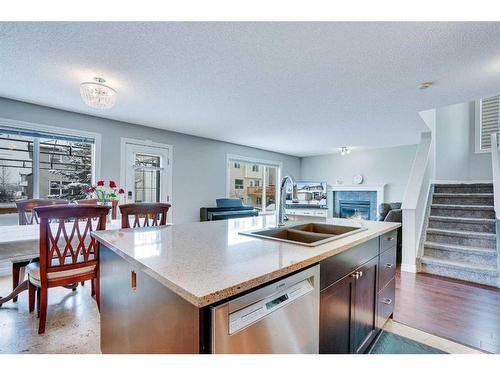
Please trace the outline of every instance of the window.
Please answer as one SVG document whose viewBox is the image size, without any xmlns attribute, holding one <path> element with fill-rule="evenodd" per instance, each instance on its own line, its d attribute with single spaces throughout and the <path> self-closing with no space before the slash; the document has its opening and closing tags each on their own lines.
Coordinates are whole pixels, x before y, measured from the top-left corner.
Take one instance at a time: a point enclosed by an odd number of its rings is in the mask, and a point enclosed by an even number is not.
<svg viewBox="0 0 500 375">
<path fill-rule="evenodd" d="M 235 189 L 237 189 L 242 190 L 244 187 L 244 183 L 243 179 L 235 179 L 235 185 L 234 183 Z"/>
<path fill-rule="evenodd" d="M 82 191 L 83 185 L 91 184 L 93 169 L 93 155 L 94 139 L 51 133 L 28 129 L 11 127 L 1 125 L 0 130 L 0 204 L 9 204 L 21 199 L 44 198 L 59 198 L 71 200 L 83 199 L 85 195 Z"/>
<path fill-rule="evenodd" d="M 134 166 L 135 172 L 135 202 L 146 202 L 151 203 L 160 202 L 160 184 L 161 178 L 160 174 L 162 169 L 161 166 L 161 156 L 147 155 L 137 153 L 135 156 L 135 162 Z"/>
<path fill-rule="evenodd" d="M 48 190 L 49 192 L 48 197 L 55 197 L 57 198 L 64 195 L 64 193 L 71 189 L 69 185 L 70 185 L 70 181 L 49 181 L 49 185 Z"/>
<path fill-rule="evenodd" d="M 236 157 L 235 155 L 234 159 L 228 157 L 228 169 L 227 186 L 229 190 L 226 195 L 231 198 L 240 198 L 245 205 L 253 206 L 263 214 L 275 212 L 278 192 L 276 186 L 280 167 L 278 163 L 274 164 L 271 162 L 252 160 L 248 160 L 244 157 Z M 237 169 L 236 165 L 240 166 Z"/>
<path fill-rule="evenodd" d="M 499 112 L 500 94 L 492 97 L 484 98 L 479 101 L 479 133 L 476 140 L 476 150 L 483 151 L 487 151 L 491 149 L 491 134 L 498 134 L 499 130 Z"/>
</svg>

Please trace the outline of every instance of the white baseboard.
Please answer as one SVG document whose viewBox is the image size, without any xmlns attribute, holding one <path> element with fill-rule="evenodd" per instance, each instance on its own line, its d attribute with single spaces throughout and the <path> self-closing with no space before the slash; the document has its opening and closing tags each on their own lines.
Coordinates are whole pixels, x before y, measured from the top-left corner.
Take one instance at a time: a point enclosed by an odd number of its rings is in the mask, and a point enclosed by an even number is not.
<svg viewBox="0 0 500 375">
<path fill-rule="evenodd" d="M 488 183 L 490 184 L 494 182 L 491 180 L 469 180 L 465 181 L 455 180 L 431 180 L 431 184 L 475 184 Z"/>
<path fill-rule="evenodd" d="M 417 268 L 415 264 L 401 264 L 401 271 L 405 272 L 416 273 L 417 273 Z"/>
</svg>

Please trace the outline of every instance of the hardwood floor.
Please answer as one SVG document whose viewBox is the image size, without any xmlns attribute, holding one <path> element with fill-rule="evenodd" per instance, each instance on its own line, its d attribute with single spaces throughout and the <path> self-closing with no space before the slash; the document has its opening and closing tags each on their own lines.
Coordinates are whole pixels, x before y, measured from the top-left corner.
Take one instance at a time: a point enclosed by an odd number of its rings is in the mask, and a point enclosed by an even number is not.
<svg viewBox="0 0 500 375">
<path fill-rule="evenodd" d="M 500 289 L 478 285 L 423 273 L 416 274 L 398 271 L 396 278 L 396 302 L 394 314 L 394 320 L 401 323 L 435 335 L 492 353 L 500 353 Z"/>
</svg>

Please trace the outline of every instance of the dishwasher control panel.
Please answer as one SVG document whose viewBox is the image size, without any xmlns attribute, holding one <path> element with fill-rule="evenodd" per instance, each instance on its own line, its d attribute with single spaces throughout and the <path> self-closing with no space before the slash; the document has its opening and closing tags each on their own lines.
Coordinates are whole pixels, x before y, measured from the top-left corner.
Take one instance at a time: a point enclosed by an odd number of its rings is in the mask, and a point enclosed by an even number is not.
<svg viewBox="0 0 500 375">
<path fill-rule="evenodd" d="M 265 298 L 242 309 L 229 314 L 229 333 L 230 335 L 250 325 L 276 310 L 286 305 L 308 293 L 314 289 L 309 279 L 303 280 L 280 292 Z"/>
</svg>

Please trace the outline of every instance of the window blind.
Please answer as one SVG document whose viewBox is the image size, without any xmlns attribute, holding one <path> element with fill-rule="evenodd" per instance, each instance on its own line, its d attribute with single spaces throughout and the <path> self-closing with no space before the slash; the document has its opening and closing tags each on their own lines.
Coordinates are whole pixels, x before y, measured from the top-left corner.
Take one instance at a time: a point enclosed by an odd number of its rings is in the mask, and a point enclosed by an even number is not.
<svg viewBox="0 0 500 375">
<path fill-rule="evenodd" d="M 62 140 L 71 142 L 86 143 L 94 144 L 95 140 L 92 138 L 77 136 L 62 134 L 52 133 L 43 131 L 39 131 L 34 129 L 25 129 L 6 126 L 1 125 L 0 128 L 0 133 L 15 135 L 30 137 L 33 137 L 49 139 Z"/>
<path fill-rule="evenodd" d="M 485 98 L 481 100 L 480 125 L 480 142 L 481 150 L 487 150 L 491 148 L 491 134 L 499 134 L 499 113 L 500 95 L 496 95 L 496 96 Z"/>
</svg>

